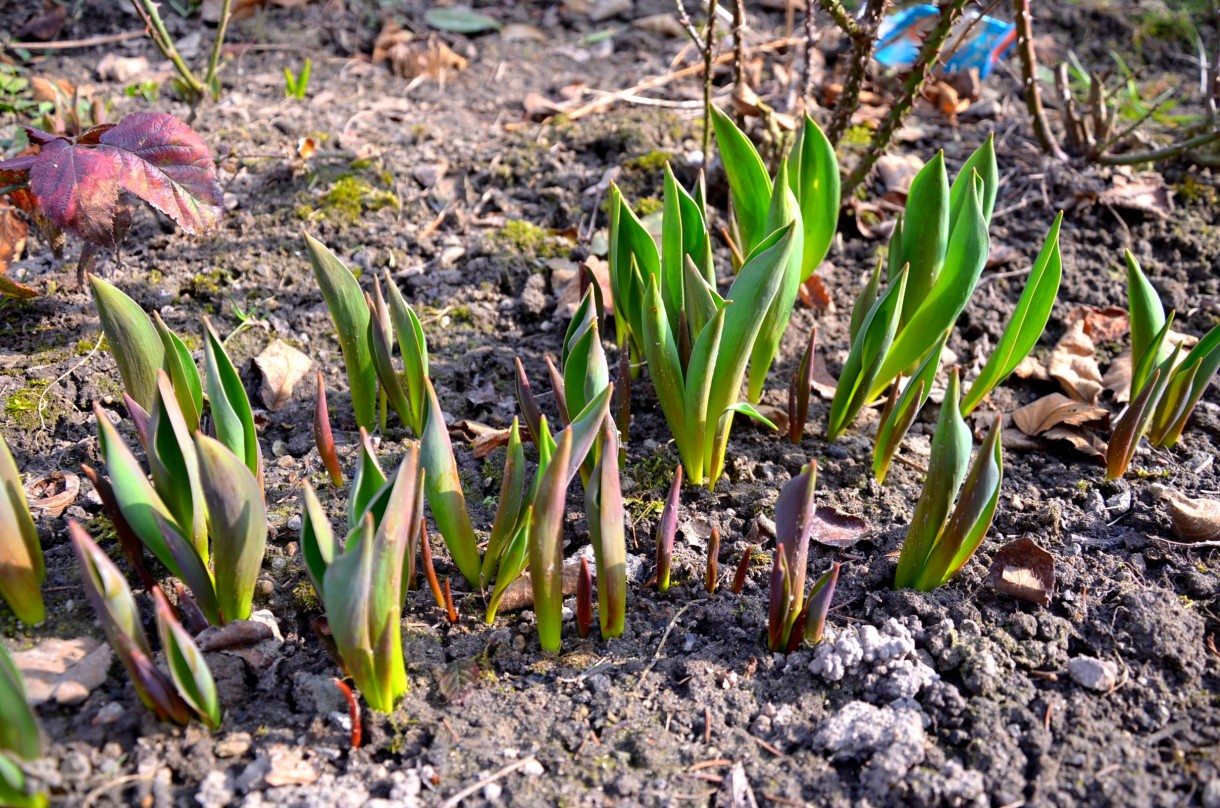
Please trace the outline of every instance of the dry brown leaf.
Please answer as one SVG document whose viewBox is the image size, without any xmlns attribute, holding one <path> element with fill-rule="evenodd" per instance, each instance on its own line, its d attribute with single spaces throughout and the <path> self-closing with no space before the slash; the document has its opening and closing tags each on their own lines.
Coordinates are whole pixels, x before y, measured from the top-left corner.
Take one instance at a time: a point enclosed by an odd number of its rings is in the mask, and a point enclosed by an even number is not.
<svg viewBox="0 0 1220 808">
<path fill-rule="evenodd" d="M 96 69 L 99 80 L 109 81 L 121 84 L 128 84 L 149 71 L 150 65 L 148 59 L 141 56 L 125 57 L 112 52 L 106 54 L 98 64 Z"/>
<path fill-rule="evenodd" d="M 986 582 L 992 588 L 1002 593 L 1045 606 L 1050 605 L 1055 585 L 1055 564 L 1053 556 L 1029 538 L 1022 538 L 1005 545 L 996 552 Z"/>
<path fill-rule="evenodd" d="M 19 41 L 36 40 L 45 42 L 55 39 L 65 22 L 68 14 L 69 6 L 47 3 L 44 11 L 34 15 L 15 31 L 14 38 Z"/>
<path fill-rule="evenodd" d="M 759 412 L 776 426 L 776 431 L 782 434 L 786 434 L 788 430 L 789 419 L 787 409 L 767 404 L 761 403 L 755 406 Z M 738 423 L 749 424 L 752 428 L 766 432 L 772 432 L 771 428 L 756 419 L 743 417 L 738 419 Z"/>
<path fill-rule="evenodd" d="M 818 506 L 814 511 L 811 539 L 817 543 L 841 549 L 851 547 L 866 537 L 871 529 L 870 524 L 861 517 L 845 513 L 828 506 Z"/>
<path fill-rule="evenodd" d="M 1209 499 L 1191 499 L 1178 492 L 1170 491 L 1162 497 L 1167 503 L 1166 511 L 1169 516 L 1174 531 L 1183 544 L 1194 546 L 1220 546 L 1220 501 Z"/>
<path fill-rule="evenodd" d="M 45 515 L 57 518 L 76 500 L 80 489 L 79 478 L 76 474 L 54 471 L 49 474 L 35 479 L 28 483 L 25 488 L 31 510 L 41 510 Z"/>
<path fill-rule="evenodd" d="M 1095 342 L 1112 342 L 1120 340 L 1129 330 L 1129 314 L 1126 309 L 1114 306 L 1099 308 L 1091 306 L 1078 306 L 1068 312 L 1065 321 L 1069 326 L 1077 322 L 1083 322 L 1084 332 Z"/>
<path fill-rule="evenodd" d="M 406 79 L 425 77 L 441 81 L 447 72 L 465 70 L 469 61 L 455 52 L 436 36 L 430 36 L 426 41 L 414 40 L 393 45 L 386 54 L 392 73 Z"/>
<path fill-rule="evenodd" d="M 1165 183 L 1163 178 L 1158 174 L 1144 174 L 1134 179 L 1117 172 L 1112 178 L 1112 187 L 1099 194 L 1097 202 L 1108 206 L 1150 214 L 1162 218 L 1168 218 L 1174 209 L 1172 196 L 1173 192 Z"/>
<path fill-rule="evenodd" d="M 1073 399 L 1090 404 L 1095 404 L 1102 389 L 1102 376 L 1096 359 L 1094 342 L 1085 331 L 1085 324 L 1082 318 L 1071 324 L 1052 351 L 1048 364 L 1048 372 Z"/>
<path fill-rule="evenodd" d="M 574 269 L 566 266 L 552 268 L 552 284 L 556 292 L 555 310 L 558 317 L 565 320 L 573 316 L 581 298 L 581 272 L 579 268 Z M 587 268 L 600 287 L 604 308 L 609 315 L 613 313 L 613 298 L 610 281 L 608 263 L 597 256 L 589 256 L 581 265 Z M 570 260 L 564 263 L 570 266 Z"/>
<path fill-rule="evenodd" d="M 1043 381 L 1049 381 L 1050 377 L 1049 373 L 1044 363 L 1040 360 L 1031 355 L 1027 355 L 1018 365 L 1014 370 L 1014 376 L 1021 379 L 1031 379 Z"/>
<path fill-rule="evenodd" d="M 545 41 L 546 35 L 541 29 L 533 25 L 518 23 L 510 23 L 503 26 L 500 30 L 499 35 L 502 40 L 508 42 L 535 41 Z"/>
<path fill-rule="evenodd" d="M 1102 379 L 1103 388 L 1112 393 L 1114 400 L 1119 403 L 1127 403 L 1130 398 L 1130 386 L 1132 375 L 1132 353 L 1128 348 L 1112 361 Z"/>
<path fill-rule="evenodd" d="M 900 155 L 886 154 L 878 159 L 876 166 L 878 173 L 887 192 L 896 192 L 903 200 L 907 196 L 913 179 L 924 166 L 924 161 L 915 154 Z"/>
<path fill-rule="evenodd" d="M 201 651 L 210 652 L 249 646 L 274 638 L 275 630 L 267 623 L 255 620 L 233 620 L 222 626 L 210 626 L 202 631 L 196 638 L 196 643 Z"/>
<path fill-rule="evenodd" d="M 1009 451 L 1022 452 L 1042 451 L 1046 448 L 1042 442 L 1027 435 L 1018 429 L 1005 426 L 1001 434 L 1002 449 Z"/>
<path fill-rule="evenodd" d="M 273 412 L 283 407 L 290 399 L 294 388 L 305 376 L 312 365 L 312 360 L 302 352 L 279 339 L 275 339 L 253 360 L 263 376 L 260 392 L 264 405 Z"/>
<path fill-rule="evenodd" d="M 406 29 L 391 20 L 386 20 L 374 41 L 371 57 L 372 64 L 379 64 L 388 58 L 390 50 L 397 45 L 409 43 L 415 40 L 414 33 Z"/>
<path fill-rule="evenodd" d="M 71 98 L 75 88 L 67 79 L 55 79 L 42 76 L 35 76 L 30 79 L 30 86 L 34 100 L 40 102 L 58 103 L 61 98 Z"/>
<path fill-rule="evenodd" d="M 634 5 L 634 0 L 596 0 L 589 10 L 589 19 L 594 22 L 599 22 L 631 11 Z"/>
<path fill-rule="evenodd" d="M 826 286 L 823 278 L 820 274 L 815 272 L 799 287 L 799 298 L 802 304 L 817 311 L 834 313 L 835 309 L 833 300 Z"/>
<path fill-rule="evenodd" d="M 559 114 L 565 111 L 568 105 L 555 102 L 538 92 L 532 90 L 523 97 L 522 104 L 528 119 L 534 121 L 541 121 Z"/>
<path fill-rule="evenodd" d="M 297 153 L 300 158 L 307 161 L 313 156 L 317 148 L 317 142 L 315 138 L 308 136 L 300 139 L 298 143 Z"/>
<path fill-rule="evenodd" d="M 1108 444 L 1094 433 L 1079 427 L 1058 426 L 1047 431 L 1042 437 L 1051 440 L 1067 441 L 1078 451 L 1084 454 L 1104 460 Z"/>
<path fill-rule="evenodd" d="M 523 575 L 507 587 L 498 608 L 498 612 L 505 613 L 533 606 L 534 602 L 534 596 L 530 575 Z M 579 564 L 565 563 L 562 568 L 562 592 L 565 597 L 576 594 L 579 576 Z"/>
<path fill-rule="evenodd" d="M 970 107 L 970 99 L 960 97 L 957 89 L 952 85 L 944 81 L 937 81 L 931 87 L 924 91 L 925 98 L 937 108 L 948 120 L 950 124 L 956 125 L 958 115 Z"/>
<path fill-rule="evenodd" d="M 675 15 L 667 13 L 660 13 L 643 17 L 633 20 L 632 27 L 672 38 L 684 37 L 684 30 Z"/>
<path fill-rule="evenodd" d="M 13 658 L 26 683 L 28 700 L 35 706 L 52 701 L 66 705 L 77 704 L 85 700 L 91 692 L 106 680 L 111 658 L 110 646 L 88 637 L 73 639 L 48 638 L 41 641 L 33 648 L 13 654 Z"/>
<path fill-rule="evenodd" d="M 7 272 L 15 261 L 19 259 L 23 252 L 26 244 L 28 232 L 28 225 L 20 215 L 16 207 L 0 202 L 0 274 Z"/>
<path fill-rule="evenodd" d="M 1058 426 L 1091 426 L 1106 430 L 1109 425 L 1109 412 L 1102 408 L 1085 404 L 1058 393 L 1052 393 L 1020 408 L 1013 413 L 1013 421 L 1021 431 L 1030 436 L 1039 436 Z"/>
<path fill-rule="evenodd" d="M 818 395 L 827 400 L 833 400 L 837 386 L 837 381 L 829 372 L 823 356 L 820 351 L 815 351 L 814 360 L 814 369 L 812 379 L 812 388 Z"/>
</svg>

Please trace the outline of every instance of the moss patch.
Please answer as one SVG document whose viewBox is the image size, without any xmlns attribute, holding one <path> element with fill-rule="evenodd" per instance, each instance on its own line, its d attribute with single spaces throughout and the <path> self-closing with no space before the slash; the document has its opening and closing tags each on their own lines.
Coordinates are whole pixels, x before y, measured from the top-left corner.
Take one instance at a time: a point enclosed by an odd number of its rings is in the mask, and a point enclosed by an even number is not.
<svg viewBox="0 0 1220 808">
<path fill-rule="evenodd" d="M 534 224 L 521 220 L 510 220 L 491 236 L 494 242 L 508 249 L 527 256 L 541 258 L 550 258 L 564 255 L 568 252 L 563 249 L 557 241 L 549 236 L 546 231 Z"/>
</svg>

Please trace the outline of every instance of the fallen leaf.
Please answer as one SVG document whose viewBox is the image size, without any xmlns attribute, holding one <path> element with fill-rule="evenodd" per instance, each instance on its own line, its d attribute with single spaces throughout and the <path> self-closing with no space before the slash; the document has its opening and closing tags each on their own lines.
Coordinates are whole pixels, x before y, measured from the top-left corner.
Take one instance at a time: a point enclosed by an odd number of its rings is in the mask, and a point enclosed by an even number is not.
<svg viewBox="0 0 1220 808">
<path fill-rule="evenodd" d="M 1021 379 L 1033 379 L 1043 381 L 1049 381 L 1050 377 L 1049 373 L 1044 363 L 1040 360 L 1031 355 L 1027 355 L 1017 366 L 1014 370 L 1014 376 Z"/>
<path fill-rule="evenodd" d="M 30 86 L 34 100 L 39 102 L 60 103 L 66 99 L 70 100 L 75 90 L 74 86 L 68 81 L 64 79 L 55 79 L 42 76 L 35 76 L 30 78 Z"/>
<path fill-rule="evenodd" d="M 1052 351 L 1048 364 L 1048 372 L 1073 399 L 1090 404 L 1095 404 L 1102 389 L 1102 376 L 1096 359 L 1094 342 L 1085 332 L 1084 320 L 1079 320 L 1069 326 Z"/>
<path fill-rule="evenodd" d="M 1174 531 L 1183 544 L 1194 546 L 1220 546 L 1220 501 L 1209 499 L 1192 499 L 1171 490 L 1162 497 L 1167 503 L 1166 511 L 1169 516 Z"/>
<path fill-rule="evenodd" d="M 300 158 L 307 161 L 313 156 L 317 148 L 317 141 L 314 137 L 306 136 L 299 140 L 297 149 L 297 153 Z"/>
<path fill-rule="evenodd" d="M 105 681 L 111 661 L 111 652 L 109 646 L 92 638 L 82 637 L 74 639 L 46 638 L 31 649 L 14 653 L 12 658 L 25 679 L 28 699 L 33 706 L 51 702 L 66 705 L 78 704 L 86 699 L 90 693 Z"/>
<path fill-rule="evenodd" d="M 423 76 L 440 82 L 448 71 L 464 71 L 468 65 L 468 60 L 454 52 L 448 45 L 435 37 L 430 37 L 425 41 L 417 40 L 397 44 L 391 47 L 386 55 L 392 73 L 403 78 L 412 79 Z"/>
<path fill-rule="evenodd" d="M 759 403 L 755 408 L 776 426 L 776 431 L 783 435 L 787 433 L 789 421 L 787 409 L 763 403 Z M 749 426 L 754 429 L 769 433 L 772 429 L 756 419 L 739 416 L 738 422 Z"/>
<path fill-rule="evenodd" d="M 467 400 L 472 404 L 476 406 L 492 406 L 496 404 L 500 401 L 500 396 L 495 389 L 493 384 L 488 380 L 481 386 L 470 391 L 467 395 Z"/>
<path fill-rule="evenodd" d="M 253 645 L 265 640 L 274 638 L 275 632 L 271 626 L 264 622 L 252 620 L 233 620 L 222 626 L 209 626 L 196 637 L 196 644 L 202 652 L 211 652 Z"/>
<path fill-rule="evenodd" d="M 803 305 L 816 311 L 833 313 L 835 309 L 833 300 L 821 275 L 815 272 L 799 287 L 799 297 Z"/>
<path fill-rule="evenodd" d="M 924 97 L 945 116 L 951 125 L 956 125 L 958 115 L 968 109 L 971 103 L 969 98 L 960 97 L 957 88 L 944 81 L 936 81 L 931 87 L 924 91 Z"/>
<path fill-rule="evenodd" d="M 579 268 L 573 270 L 569 265 L 573 262 L 565 262 L 564 267 L 552 267 L 552 284 L 556 291 L 556 301 L 555 308 L 556 316 L 564 320 L 570 319 L 574 314 L 581 298 L 581 272 Z M 613 298 L 610 281 L 608 263 L 597 256 L 590 256 L 581 263 L 591 274 L 600 287 L 603 304 L 608 315 L 613 313 Z"/>
<path fill-rule="evenodd" d="M 128 84 L 149 71 L 150 64 L 147 58 L 141 56 L 125 57 L 112 52 L 106 54 L 98 64 L 96 69 L 99 80 L 109 81 L 121 84 Z"/>
<path fill-rule="evenodd" d="M 44 514 L 53 518 L 59 518 L 67 507 L 75 501 L 79 493 L 80 485 L 79 477 L 75 474 L 57 471 L 28 482 L 25 488 L 31 510 L 41 510 Z"/>
<path fill-rule="evenodd" d="M 1112 178 L 1112 186 L 1099 194 L 1098 202 L 1103 205 L 1150 214 L 1166 220 L 1174 210 L 1172 189 L 1167 186 L 1160 174 L 1145 174 L 1135 178 L 1128 177 L 1120 173 L 1115 173 Z"/>
<path fill-rule="evenodd" d="M 869 523 L 861 517 L 845 513 L 829 506 L 818 506 L 814 511 L 811 539 L 821 544 L 842 549 L 850 547 L 865 538 L 871 530 Z"/>
<path fill-rule="evenodd" d="M 55 39 L 65 22 L 68 14 L 68 6 L 48 3 L 46 9 L 42 12 L 34 15 L 15 31 L 14 38 L 19 41 L 31 40 L 48 41 Z"/>
<path fill-rule="evenodd" d="M 1119 403 L 1127 403 L 1130 399 L 1130 387 L 1132 375 L 1132 353 L 1128 348 L 1112 361 L 1102 379 L 1103 388 L 1111 393 L 1115 401 Z"/>
<path fill-rule="evenodd" d="M 887 154 L 879 158 L 876 165 L 878 173 L 886 190 L 890 192 L 895 192 L 905 199 L 914 178 L 923 167 L 924 161 L 915 154 L 899 155 Z"/>
<path fill-rule="evenodd" d="M 308 762 L 303 759 L 300 751 L 286 747 L 276 747 L 270 753 L 270 769 L 263 779 L 267 785 L 273 788 L 291 785 L 306 785 L 314 783 L 319 777 L 317 770 Z"/>
<path fill-rule="evenodd" d="M 646 16 L 633 20 L 631 24 L 634 28 L 659 34 L 672 38 L 682 37 L 685 32 L 675 15 L 668 12 Z"/>
<path fill-rule="evenodd" d="M 492 17 L 475 11 L 467 6 L 455 6 L 449 7 L 437 6 L 429 9 L 424 13 L 424 20 L 430 27 L 450 33 L 473 34 L 500 30 L 502 24 Z"/>
<path fill-rule="evenodd" d="M 827 400 L 833 400 L 838 382 L 829 372 L 823 355 L 815 350 L 812 383 L 813 389 L 818 395 Z"/>
<path fill-rule="evenodd" d="M 535 26 L 521 23 L 511 23 L 504 26 L 500 31 L 500 35 L 501 39 L 507 42 L 532 41 L 546 41 L 546 35 L 542 30 Z"/>
<path fill-rule="evenodd" d="M 498 612 L 504 613 L 534 606 L 534 596 L 530 575 L 523 575 L 506 588 L 498 608 Z M 579 575 L 579 564 L 565 563 L 562 569 L 562 593 L 564 597 L 576 594 Z"/>
<path fill-rule="evenodd" d="M 451 704 L 460 704 L 473 690 L 477 684 L 481 674 L 481 670 L 475 658 L 456 659 L 447 664 L 437 676 L 438 689 L 445 701 Z"/>
<path fill-rule="evenodd" d="M 399 24 L 387 19 L 374 41 L 371 57 L 372 64 L 379 64 L 387 59 L 389 52 L 395 45 L 413 42 L 415 38 L 414 33 L 405 29 Z"/>
<path fill-rule="evenodd" d="M 994 556 L 986 583 L 996 591 L 1045 606 L 1050 605 L 1055 585 L 1055 565 L 1053 556 L 1029 538 L 1020 538 L 1001 547 Z"/>
<path fill-rule="evenodd" d="M 1057 426 L 1090 426 L 1107 430 L 1109 426 L 1109 412 L 1103 408 L 1082 403 L 1059 393 L 1052 393 L 1020 408 L 1013 413 L 1013 421 L 1026 435 L 1033 436 L 1042 435 Z"/>
<path fill-rule="evenodd" d="M 13 280 L 4 274 L 0 274 L 0 295 L 17 299 L 30 299 L 38 297 L 39 293 L 35 290 L 18 282 Z"/>
<path fill-rule="evenodd" d="M 7 272 L 13 263 L 19 259 L 25 248 L 28 232 L 28 226 L 25 221 L 20 215 L 17 208 L 8 204 L 0 204 L 0 274 Z"/>
<path fill-rule="evenodd" d="M 1090 306 L 1078 306 L 1070 311 L 1065 319 L 1066 324 L 1070 325 L 1078 321 L 1083 321 L 1085 333 L 1096 342 L 1114 342 L 1119 340 L 1129 331 L 1129 314 L 1127 310 L 1116 306 L 1101 308 Z"/>
<path fill-rule="evenodd" d="M 1060 426 L 1049 430 L 1041 436 L 1049 440 L 1067 441 L 1078 451 L 1089 456 L 1105 459 L 1107 443 L 1094 433 L 1083 428 Z"/>
<path fill-rule="evenodd" d="M 279 339 L 274 339 L 253 361 L 262 374 L 260 394 L 265 406 L 273 412 L 283 407 L 290 399 L 294 388 L 306 375 L 312 365 L 312 360 L 302 352 Z"/>
<path fill-rule="evenodd" d="M 523 97 L 522 104 L 528 119 L 534 121 L 541 121 L 559 114 L 565 111 L 566 105 L 555 102 L 538 92 L 532 90 Z"/>
</svg>

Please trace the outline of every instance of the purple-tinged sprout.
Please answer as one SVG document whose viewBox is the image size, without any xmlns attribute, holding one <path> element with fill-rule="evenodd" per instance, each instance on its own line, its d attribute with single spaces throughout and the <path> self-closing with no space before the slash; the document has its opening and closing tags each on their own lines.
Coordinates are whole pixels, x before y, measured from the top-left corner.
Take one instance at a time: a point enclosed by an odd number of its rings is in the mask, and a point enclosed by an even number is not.
<svg viewBox="0 0 1220 808">
<path fill-rule="evenodd" d="M 192 636 L 196 636 L 209 625 L 202 611 L 181 582 L 175 582 L 174 586 L 177 602 L 176 613 L 180 621 Z"/>
<path fill-rule="evenodd" d="M 534 605 L 540 643 L 542 650 L 555 653 L 560 650 L 562 643 L 562 610 L 563 520 L 567 490 L 569 481 L 568 468 L 572 459 L 573 431 L 565 428 L 555 451 L 540 479 L 534 502 L 528 537 L 529 572 L 534 596 Z"/>
<path fill-rule="evenodd" d="M 446 606 L 444 594 L 436 574 L 426 525 L 421 517 L 420 545 L 421 549 L 421 561 L 425 577 L 431 590 L 438 608 L 446 611 Z"/>
<path fill-rule="evenodd" d="M 836 561 L 830 570 L 818 579 L 808 595 L 804 615 L 804 640 L 808 645 L 815 646 L 822 641 L 826 621 L 837 583 L 841 564 Z"/>
<path fill-rule="evenodd" d="M 313 425 L 314 438 L 318 451 L 332 484 L 337 488 L 343 485 L 344 479 L 334 442 L 329 413 L 323 372 L 319 370 L 316 375 L 316 395 Z"/>
<path fill-rule="evenodd" d="M 600 631 L 603 639 L 619 637 L 624 630 L 627 588 L 624 509 L 620 483 L 618 460 L 619 451 L 615 426 L 609 418 L 603 422 L 603 440 L 601 454 L 589 478 L 585 496 L 587 520 L 598 572 L 597 579 Z"/>
<path fill-rule="evenodd" d="M 784 543 L 779 543 L 775 552 L 769 586 L 767 646 L 770 651 L 775 652 L 784 650 L 787 644 L 785 632 L 793 598 L 791 585 L 792 579 L 787 562 L 788 555 Z"/>
<path fill-rule="evenodd" d="M 148 411 L 142 406 L 129 394 L 124 393 L 123 398 L 131 421 L 141 445 L 147 450 L 149 442 L 150 417 Z"/>
<path fill-rule="evenodd" d="M 514 358 L 516 373 L 516 394 L 520 411 L 532 441 L 536 446 L 540 444 L 540 438 L 541 430 L 540 425 L 542 414 L 531 389 L 530 383 L 519 357 Z"/>
<path fill-rule="evenodd" d="M 1112 434 L 1107 446 L 1106 461 L 1107 470 L 1105 479 L 1112 480 L 1121 477 L 1125 472 L 1136 451 L 1140 438 L 1146 431 L 1164 391 L 1169 377 L 1161 368 L 1155 368 L 1140 392 L 1115 423 Z M 1179 349 L 1175 349 L 1175 355 Z"/>
<path fill-rule="evenodd" d="M 452 626 L 457 623 L 459 618 L 454 603 L 451 590 L 450 579 L 447 577 L 444 582 L 443 595 L 444 607 L 448 621 Z"/>
<path fill-rule="evenodd" d="M 592 622 L 592 594 L 593 586 L 591 574 L 586 557 L 582 556 L 580 562 L 580 568 L 577 581 L 576 598 L 576 624 L 580 637 L 587 638 L 589 634 Z"/>
<path fill-rule="evenodd" d="M 545 359 L 554 397 L 562 425 L 566 426 L 570 421 L 564 377 L 554 363 L 549 354 Z"/>
<path fill-rule="evenodd" d="M 90 465 L 82 464 L 81 469 L 94 487 L 102 504 L 103 508 L 115 531 L 125 556 L 144 588 L 150 590 L 158 584 L 149 572 L 143 562 L 143 545 L 122 514 L 109 480 L 100 476 Z"/>
<path fill-rule="evenodd" d="M 86 595 L 111 645 L 130 676 L 140 700 L 160 718 L 184 725 L 189 722 L 191 715 L 189 706 L 178 694 L 173 684 L 152 662 L 152 653 L 142 626 L 137 606 L 127 583 L 122 574 L 107 555 L 74 519 L 68 523 L 70 540 L 79 565 L 81 581 Z"/>
<path fill-rule="evenodd" d="M 736 567 L 730 590 L 733 595 L 740 595 L 743 590 L 745 582 L 747 578 L 754 548 L 754 545 L 749 545 L 742 555 Z"/>
<path fill-rule="evenodd" d="M 190 633 L 177 620 L 173 610 L 161 589 L 157 587 L 151 590 L 156 608 L 156 619 L 163 652 L 173 682 L 183 699 L 208 727 L 215 729 L 220 725 L 221 713 L 215 683 L 207 663 Z"/>
<path fill-rule="evenodd" d="M 797 631 L 797 624 L 803 613 L 805 576 L 809 542 L 813 527 L 817 462 L 812 460 L 800 473 L 785 485 L 776 504 L 775 515 L 777 544 L 776 557 L 771 578 L 768 641 L 771 651 L 785 651 L 790 647 L 793 634 L 804 635 Z"/>
<path fill-rule="evenodd" d="M 45 607 L 40 586 L 45 578 L 45 565 L 42 551 L 22 483 L 20 473 L 4 439 L 0 435 L 0 600 L 6 601 L 21 621 L 29 625 L 41 623 L 45 618 Z"/>
<path fill-rule="evenodd" d="M 808 416 L 810 393 L 813 381 L 814 355 L 817 333 L 816 325 L 811 328 L 807 346 L 797 370 L 792 376 L 789 394 L 789 436 L 792 443 L 797 445 L 801 441 Z"/>
<path fill-rule="evenodd" d="M 381 392 L 382 417 L 384 422 L 384 407 L 387 399 L 404 425 L 411 425 L 413 412 L 408 396 L 392 358 L 395 336 L 393 323 L 382 292 L 380 280 L 374 276 L 374 287 L 372 297 L 365 291 L 365 298 L 370 314 L 368 329 L 368 339 L 374 368 Z"/>
<path fill-rule="evenodd" d="M 618 429 L 625 439 L 628 433 L 631 416 L 631 386 L 630 382 L 631 372 L 630 352 L 625 349 L 620 352 L 620 357 L 616 380 L 616 392 L 614 404 L 615 420 Z"/>
<path fill-rule="evenodd" d="M 679 501 L 683 474 L 683 466 L 679 464 L 657 528 L 656 539 L 656 577 L 658 592 L 665 593 L 669 591 L 672 554 L 677 526 Z"/>
<path fill-rule="evenodd" d="M 707 555 L 705 571 L 705 591 L 709 594 L 715 594 L 718 587 L 718 559 L 720 543 L 720 532 L 718 527 L 713 526 L 707 548 Z"/>
<path fill-rule="evenodd" d="M 334 677 L 333 681 L 343 696 L 348 707 L 351 727 L 350 734 L 350 751 L 358 750 L 362 743 L 362 732 L 361 709 L 352 689 L 345 681 Z"/>
</svg>

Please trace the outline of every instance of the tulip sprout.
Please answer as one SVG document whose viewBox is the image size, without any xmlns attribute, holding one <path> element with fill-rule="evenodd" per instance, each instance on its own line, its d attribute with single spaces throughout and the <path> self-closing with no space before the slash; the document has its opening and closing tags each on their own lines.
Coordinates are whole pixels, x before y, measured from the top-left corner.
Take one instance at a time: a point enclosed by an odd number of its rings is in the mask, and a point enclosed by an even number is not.
<svg viewBox="0 0 1220 808">
<path fill-rule="evenodd" d="M 17 808 L 44 808 L 49 802 L 44 792 L 34 791 L 18 761 L 35 761 L 42 753 L 42 741 L 37 715 L 28 702 L 23 678 L 7 648 L 0 643 L 0 804 Z"/>
<path fill-rule="evenodd" d="M 0 435 L 0 598 L 7 602 L 19 619 L 28 625 L 40 624 L 45 618 L 45 608 L 40 587 L 45 577 L 45 566 L 41 547 L 17 466 L 4 439 Z"/>
</svg>

